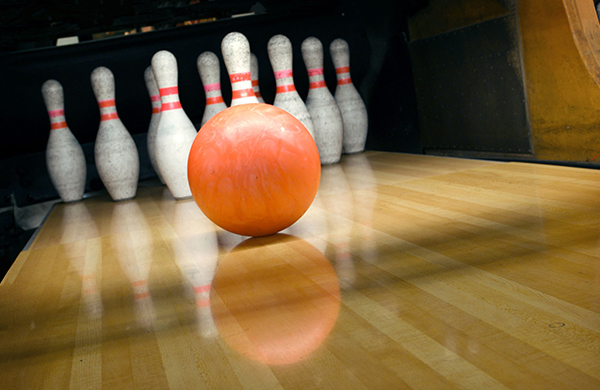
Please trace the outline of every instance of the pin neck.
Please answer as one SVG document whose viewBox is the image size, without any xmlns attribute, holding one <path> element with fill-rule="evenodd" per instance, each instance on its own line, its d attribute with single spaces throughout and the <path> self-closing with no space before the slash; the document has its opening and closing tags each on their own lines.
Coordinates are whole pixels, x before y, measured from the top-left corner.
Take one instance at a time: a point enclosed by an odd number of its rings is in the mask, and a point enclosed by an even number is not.
<svg viewBox="0 0 600 390">
<path fill-rule="evenodd" d="M 68 127 L 65 121 L 60 121 L 62 122 L 57 122 L 51 123 L 51 130 L 55 130 L 59 129 L 66 128 Z"/>
<path fill-rule="evenodd" d="M 277 86 L 276 91 L 276 93 L 286 93 L 296 91 L 295 86 L 294 84 L 287 84 L 285 85 L 281 85 Z"/>
<path fill-rule="evenodd" d="M 242 72 L 240 73 L 235 73 L 230 75 L 230 78 L 232 86 L 232 101 L 231 105 L 234 106 L 238 104 L 251 103 L 259 103 L 255 95 L 252 87 L 251 74 L 250 72 Z"/>
<path fill-rule="evenodd" d="M 174 86 L 172 87 L 160 88 L 159 91 L 161 97 L 166 96 L 173 95 L 177 95 L 179 94 L 178 90 L 178 86 Z"/>
<path fill-rule="evenodd" d="M 313 89 L 326 87 L 326 85 L 324 79 L 324 72 L 322 67 L 318 67 L 320 68 L 312 68 L 307 70 L 309 78 L 309 89 Z"/>
<path fill-rule="evenodd" d="M 62 128 L 66 128 L 67 126 L 64 116 L 64 110 L 62 109 L 57 109 L 59 110 L 54 110 L 48 111 L 49 116 L 50 118 L 51 126 L 51 130 L 61 129 Z"/>
<path fill-rule="evenodd" d="M 54 110 L 48 111 L 48 113 L 50 118 L 56 118 L 54 117 L 64 116 L 64 109 L 56 109 L 58 110 Z"/>
<path fill-rule="evenodd" d="M 223 97 L 219 95 L 220 96 L 208 97 L 206 99 L 206 105 L 210 105 L 215 104 L 224 103 Z"/>
<path fill-rule="evenodd" d="M 336 74 L 349 73 L 350 71 L 350 70 L 349 66 L 341 66 L 343 67 L 339 67 L 335 68 Z"/>
<path fill-rule="evenodd" d="M 100 118 L 101 122 L 110 120 L 119 119 L 118 115 L 116 111 L 115 99 L 108 99 L 99 101 L 98 102 L 100 110 L 101 116 Z"/>
<path fill-rule="evenodd" d="M 175 101 L 173 102 L 166 102 L 162 104 L 161 109 L 161 113 L 165 111 L 173 110 L 178 109 L 182 109 L 182 107 L 180 101 Z"/>
<path fill-rule="evenodd" d="M 275 71 L 274 74 L 276 79 L 288 78 L 292 78 L 293 76 L 293 70 L 291 69 L 286 69 L 288 70 Z"/>
<path fill-rule="evenodd" d="M 205 92 L 210 92 L 219 91 L 220 93 L 221 88 L 221 84 L 219 83 L 214 83 L 205 85 L 204 84 L 204 88 Z"/>
<path fill-rule="evenodd" d="M 309 83 L 309 89 L 313 89 L 322 88 L 326 87 L 326 84 L 324 80 L 317 80 L 319 81 L 314 81 Z"/>
<path fill-rule="evenodd" d="M 161 102 L 161 98 L 159 94 L 155 94 L 157 95 L 151 95 L 150 97 L 152 104 L 152 114 L 159 114 L 160 112 Z"/>
<path fill-rule="evenodd" d="M 204 88 L 206 96 L 206 105 L 216 104 L 221 103 L 225 103 L 221 95 L 221 83 L 213 83 L 204 85 Z"/>
<path fill-rule="evenodd" d="M 101 109 L 104 108 L 115 107 L 115 100 L 113 99 L 105 99 L 107 100 L 102 100 L 98 102 L 98 104 Z"/>
<path fill-rule="evenodd" d="M 251 73 L 249 72 L 244 72 L 240 73 L 235 73 L 230 75 L 231 84 L 245 81 L 251 81 Z"/>
<path fill-rule="evenodd" d="M 352 81 L 350 75 L 350 70 L 349 66 L 341 66 L 343 67 L 338 67 L 335 69 L 336 73 L 337 81 L 337 85 L 339 86 L 341 85 L 352 84 Z"/>
</svg>

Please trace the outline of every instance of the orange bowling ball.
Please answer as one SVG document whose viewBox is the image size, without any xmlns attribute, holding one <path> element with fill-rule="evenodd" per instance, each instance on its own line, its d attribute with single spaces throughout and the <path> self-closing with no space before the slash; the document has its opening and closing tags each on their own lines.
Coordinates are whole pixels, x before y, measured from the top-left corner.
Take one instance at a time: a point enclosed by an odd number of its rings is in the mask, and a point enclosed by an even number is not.
<svg viewBox="0 0 600 390">
<path fill-rule="evenodd" d="M 205 215 L 216 224 L 226 230 L 237 234 L 249 236 L 263 236 L 276 233 L 290 226 L 304 214 L 316 196 L 321 172 L 318 150 L 313 138 L 301 122 L 285 111 L 269 104 L 246 104 L 231 107 L 222 111 L 209 120 L 199 131 L 191 147 L 188 162 L 188 178 L 193 198 Z"/>
</svg>

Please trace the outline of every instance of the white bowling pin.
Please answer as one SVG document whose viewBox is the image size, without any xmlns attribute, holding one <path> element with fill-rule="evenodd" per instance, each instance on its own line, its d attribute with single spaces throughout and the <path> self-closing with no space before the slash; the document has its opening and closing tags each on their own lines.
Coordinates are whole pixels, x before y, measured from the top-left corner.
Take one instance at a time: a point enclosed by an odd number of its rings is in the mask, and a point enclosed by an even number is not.
<svg viewBox="0 0 600 390">
<path fill-rule="evenodd" d="M 156 161 L 155 152 L 155 145 L 156 133 L 160 117 L 160 113 L 161 101 L 158 89 L 152 70 L 151 66 L 146 68 L 144 75 L 147 88 L 150 96 L 152 107 L 152 113 L 147 136 L 147 148 L 151 164 L 159 179 L 162 184 L 166 184 L 161 174 Z"/>
<path fill-rule="evenodd" d="M 337 163 L 341 159 L 343 135 L 343 123 L 341 113 L 333 96 L 327 87 L 324 79 L 323 64 L 323 46 L 319 39 L 313 37 L 309 37 L 303 41 L 301 48 L 304 61 L 308 72 L 309 80 L 309 89 L 306 102 L 306 105 L 311 116 L 315 129 L 315 139 L 319 152 L 322 165 Z"/>
<path fill-rule="evenodd" d="M 206 99 L 206 104 L 201 124 L 201 127 L 216 114 L 227 108 L 222 96 L 220 80 L 220 75 L 219 60 L 216 54 L 212 52 L 206 51 L 197 58 L 197 67 L 205 91 Z"/>
<path fill-rule="evenodd" d="M 337 80 L 337 84 L 335 92 L 335 98 L 342 115 L 344 125 L 343 146 L 344 153 L 356 153 L 364 151 L 367 136 L 368 126 L 368 118 L 366 106 L 360 95 L 351 81 L 349 63 L 349 47 L 346 41 L 342 39 L 336 39 L 330 45 L 330 51 L 332 59 L 336 72 Z"/>
<path fill-rule="evenodd" d="M 190 149 L 197 133 L 195 127 L 182 108 L 179 98 L 178 85 L 178 73 L 176 57 L 171 53 L 163 50 L 156 53 L 152 58 L 152 67 L 161 98 L 161 113 L 155 143 L 155 153 L 159 169 L 172 195 L 177 199 L 191 198 L 191 192 L 187 176 L 187 164 Z"/>
<path fill-rule="evenodd" d="M 265 103 L 265 102 L 261 95 L 259 85 L 259 71 L 258 60 L 255 54 L 251 52 L 251 77 L 253 89 L 255 95 L 260 103 Z"/>
<path fill-rule="evenodd" d="M 282 109 L 288 112 L 298 119 L 307 129 L 311 135 L 315 138 L 314 127 L 312 119 L 308 110 L 297 91 L 293 79 L 293 73 L 292 69 L 293 61 L 292 45 L 289 39 L 283 35 L 275 35 L 268 41 L 268 54 L 274 72 L 276 83 L 276 94 L 273 105 Z"/>
<path fill-rule="evenodd" d="M 50 119 L 50 132 L 46 152 L 46 162 L 51 181 L 63 202 L 70 202 L 79 200 L 83 198 L 86 180 L 86 164 L 84 154 L 81 146 L 68 127 L 65 119 L 63 89 L 60 83 L 55 80 L 47 80 L 42 87 L 42 94 Z"/>
<path fill-rule="evenodd" d="M 231 106 L 235 106 L 240 104 L 259 103 L 252 88 L 250 59 L 251 55 L 249 42 L 243 34 L 236 32 L 231 32 L 224 37 L 221 44 L 222 55 L 229 75 L 232 87 L 232 99 Z"/>
<path fill-rule="evenodd" d="M 100 108 L 101 119 L 94 150 L 96 166 L 101 179 L 112 199 L 116 201 L 134 198 L 136 194 L 139 174 L 139 157 L 135 142 L 119 118 L 117 112 L 115 104 L 115 83 L 113 73 L 106 67 L 98 67 L 91 73 L 91 83 Z"/>
</svg>

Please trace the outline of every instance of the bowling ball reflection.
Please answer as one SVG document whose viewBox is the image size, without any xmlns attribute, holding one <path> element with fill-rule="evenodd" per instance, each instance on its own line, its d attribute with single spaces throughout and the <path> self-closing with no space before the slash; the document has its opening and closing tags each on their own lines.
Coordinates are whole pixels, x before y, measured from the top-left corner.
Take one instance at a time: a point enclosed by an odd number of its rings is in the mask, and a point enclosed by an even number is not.
<svg viewBox="0 0 600 390">
<path fill-rule="evenodd" d="M 340 289 L 335 271 L 325 256 L 307 241 L 291 236 L 279 234 L 273 236 L 249 239 L 241 243 L 222 259 L 215 273 L 210 296 L 212 314 L 219 333 L 229 346 L 246 357 L 272 365 L 282 365 L 294 363 L 306 358 L 323 343 L 335 324 L 340 310 Z"/>
<path fill-rule="evenodd" d="M 226 109 L 212 117 L 199 131 L 191 147 L 188 162 L 188 180 L 194 200 L 209 219 L 224 229 L 240 235 L 251 236 L 262 236 L 276 233 L 292 225 L 306 212 L 316 195 L 320 178 L 320 161 L 317 147 L 312 137 L 304 125 L 292 115 L 283 110 L 268 104 L 243 104 Z"/>
</svg>

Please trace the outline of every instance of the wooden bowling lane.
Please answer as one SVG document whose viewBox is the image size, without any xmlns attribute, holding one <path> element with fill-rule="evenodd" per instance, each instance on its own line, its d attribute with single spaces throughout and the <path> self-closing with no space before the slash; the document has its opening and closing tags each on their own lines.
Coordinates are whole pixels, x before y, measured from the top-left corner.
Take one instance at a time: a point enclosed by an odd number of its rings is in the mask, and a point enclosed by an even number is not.
<svg viewBox="0 0 600 390">
<path fill-rule="evenodd" d="M 7 389 L 47 388 L 52 389 L 477 389 L 600 389 L 600 170 L 517 163 L 507 163 L 375 152 L 343 156 L 341 163 L 323 168 L 321 186 L 313 205 L 300 221 L 280 234 L 257 239 L 235 236 L 217 228 L 201 214 L 192 200 L 175 201 L 164 186 L 141 186 L 134 200 L 114 203 L 107 194 L 70 204 L 57 204 L 27 251 L 22 252 L 0 285 L 0 384 Z"/>
</svg>

